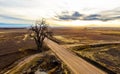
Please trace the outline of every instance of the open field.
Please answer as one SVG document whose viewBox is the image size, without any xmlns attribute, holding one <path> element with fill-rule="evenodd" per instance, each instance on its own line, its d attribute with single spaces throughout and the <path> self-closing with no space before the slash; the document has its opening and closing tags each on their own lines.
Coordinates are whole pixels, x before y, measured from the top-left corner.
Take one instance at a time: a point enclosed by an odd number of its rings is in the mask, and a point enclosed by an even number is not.
<svg viewBox="0 0 120 74">
<path fill-rule="evenodd" d="M 29 49 L 35 47 L 35 45 L 34 41 L 29 39 L 23 40 L 25 36 L 24 36 L 26 33 L 24 29 L 19 29 L 21 30 L 17 29 L 11 29 L 13 30 L 9 29 L 7 30 L 1 29 L 0 30 L 0 70 L 2 70 L 2 69 L 7 67 L 13 63 L 15 61 L 25 56 L 26 55 L 19 51 L 26 49 Z"/>
<path fill-rule="evenodd" d="M 10 74 L 71 74 L 71 73 L 68 69 L 65 64 L 60 62 L 60 60 L 56 58 L 54 54 L 50 51 L 45 52 L 46 55 L 41 54 L 43 53 L 38 53 L 30 56 L 27 58 L 21 59 L 23 60 L 19 62 L 14 66 L 9 69 L 10 70 L 4 71 L 6 70 L 2 71 L 1 72 L 1 73 Z"/>
<path fill-rule="evenodd" d="M 62 47 L 70 49 L 74 52 L 80 56 L 84 58 L 84 57 L 88 59 L 93 61 L 97 66 L 98 64 L 106 68 L 107 68 L 107 69 L 119 74 L 120 72 L 120 46 L 119 48 L 120 44 L 119 45 L 120 41 L 120 30 L 118 27 L 117 29 L 111 28 L 58 28 L 53 30 L 55 34 L 54 35 L 55 38 L 61 41 L 61 46 L 64 46 Z M 115 43 L 118 42 L 117 44 Z"/>
<path fill-rule="evenodd" d="M 80 44 L 78 43 L 83 44 L 96 43 L 100 42 L 104 42 L 109 41 L 109 42 L 114 41 L 120 41 L 120 40 L 119 36 L 120 32 L 119 30 L 114 30 L 110 29 L 112 30 L 106 29 L 108 30 L 102 29 L 95 29 L 87 28 L 89 29 L 84 28 L 86 29 L 82 28 L 56 28 L 58 29 L 54 29 L 53 31 L 56 37 L 58 37 L 58 39 L 62 40 L 66 45 L 67 44 Z M 64 39 L 64 42 L 63 39 L 60 39 L 61 38 L 65 38 Z M 106 34 L 110 33 L 109 34 L 109 35 Z M 116 34 L 118 35 L 113 35 Z"/>
<path fill-rule="evenodd" d="M 100 65 L 114 72 L 119 74 L 120 72 L 120 62 L 119 58 L 120 54 L 120 48 L 119 44 L 120 40 L 120 35 L 119 29 L 103 28 L 97 28 L 99 29 L 93 28 L 53 28 L 54 38 L 61 42 L 59 43 L 61 46 L 62 47 L 69 49 L 76 53 L 78 55 L 84 58 L 86 58 L 93 61 L 93 62 L 97 63 L 96 66 L 99 64 Z M 31 54 L 37 53 L 36 52 L 31 50 L 29 53 L 23 53 L 26 48 L 27 49 L 36 49 L 35 46 L 35 44 L 33 40 L 29 38 L 25 38 L 27 37 L 27 30 L 25 29 L 7 29 L 9 30 L 0 29 L 0 65 L 0 70 L 2 70 L 7 67 L 9 66 L 16 61 L 22 58 Z M 21 52 L 22 50 L 23 52 Z M 5 62 L 6 61 L 8 62 Z"/>
<path fill-rule="evenodd" d="M 62 74 L 60 73 L 65 74 L 71 74 L 71 73 L 68 69 L 66 65 L 58 59 L 55 55 L 51 54 L 51 51 L 48 51 L 50 52 L 46 54 L 46 55 L 42 53 L 38 53 L 38 51 L 36 51 L 36 46 L 34 42 L 34 40 L 29 37 L 27 37 L 28 33 L 26 29 L 0 29 L 0 74 L 19 74 L 23 73 L 21 74 L 28 73 L 26 74 L 37 73 L 42 73 L 42 72 L 46 74 L 46 73 L 53 74 Z M 44 51 L 49 50 L 49 49 L 44 43 L 43 47 Z M 42 58 L 41 56 L 42 54 Z"/>
</svg>

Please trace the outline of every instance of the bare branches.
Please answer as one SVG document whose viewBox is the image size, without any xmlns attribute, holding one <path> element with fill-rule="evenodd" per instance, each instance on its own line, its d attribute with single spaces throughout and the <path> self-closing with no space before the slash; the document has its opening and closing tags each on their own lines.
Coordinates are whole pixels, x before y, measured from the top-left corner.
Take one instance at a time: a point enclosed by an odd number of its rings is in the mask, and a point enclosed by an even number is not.
<svg viewBox="0 0 120 74">
<path fill-rule="evenodd" d="M 48 29 L 48 25 L 46 23 L 45 19 L 41 19 L 43 20 L 36 21 L 34 25 L 32 27 L 31 25 L 30 32 L 31 30 L 30 35 L 33 39 L 34 38 L 35 41 L 37 46 L 38 50 L 43 51 L 41 50 L 43 43 L 43 39 L 44 41 L 45 37 L 48 37 L 49 33 L 50 33 Z"/>
</svg>

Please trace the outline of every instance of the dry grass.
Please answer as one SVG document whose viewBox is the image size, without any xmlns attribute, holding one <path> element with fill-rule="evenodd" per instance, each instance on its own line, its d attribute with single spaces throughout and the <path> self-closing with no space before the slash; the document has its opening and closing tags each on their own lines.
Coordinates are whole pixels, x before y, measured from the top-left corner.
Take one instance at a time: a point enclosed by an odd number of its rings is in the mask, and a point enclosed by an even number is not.
<svg viewBox="0 0 120 74">
<path fill-rule="evenodd" d="M 72 38 L 72 41 L 77 40 L 80 42 L 75 42 L 71 44 L 69 44 L 67 43 L 61 46 L 69 48 L 73 50 L 75 50 L 73 51 L 79 54 L 84 57 L 86 57 L 94 61 L 95 61 L 100 64 L 113 71 L 114 71 L 114 72 L 119 74 L 120 72 L 120 62 L 119 58 L 120 54 L 120 50 L 118 49 L 120 49 L 119 45 L 110 45 L 112 44 L 103 45 L 89 46 L 89 44 L 99 43 L 110 42 L 120 41 L 120 29 L 118 30 L 111 28 L 106 28 L 108 29 L 102 28 L 87 29 L 85 30 L 86 29 L 66 28 L 58 28 L 54 30 L 55 34 L 55 35 L 60 36 L 62 36 L 62 38 L 56 38 L 60 40 L 66 41 L 66 38 L 69 42 Z M 78 45 L 79 44 L 81 45 Z"/>
<path fill-rule="evenodd" d="M 95 61 L 96 62 L 97 62 L 103 66 L 115 72 L 116 73 L 120 73 L 120 56 L 119 58 L 120 54 L 120 49 L 119 51 L 120 47 L 119 45 L 107 45 L 109 46 L 96 47 L 92 48 L 94 47 L 85 47 L 85 48 L 81 50 L 77 50 L 77 52 L 75 48 L 72 50 L 84 57 L 86 57 L 90 59 Z M 79 47 L 81 46 L 77 47 L 80 49 Z"/>
<path fill-rule="evenodd" d="M 33 40 L 29 39 L 25 40 L 23 40 L 24 36 L 26 33 L 24 32 L 10 32 L 12 33 L 4 32 L 6 33 L 2 32 L 4 33 L 0 33 L 0 61 L 1 59 L 0 64 L 0 71 L 4 69 L 3 68 L 7 67 L 8 66 L 14 62 L 15 61 L 21 58 L 22 56 L 23 58 L 23 54 L 20 53 L 22 52 L 19 52 L 19 49 L 25 49 L 23 50 L 28 49 L 30 49 L 35 48 L 35 44 Z M 8 62 L 5 62 L 6 61 Z"/>
<path fill-rule="evenodd" d="M 23 72 L 25 70 L 26 72 L 27 68 L 28 70 L 31 65 L 35 65 L 37 60 L 41 57 L 39 56 L 34 56 L 36 57 L 32 57 L 32 58 L 28 60 L 29 59 L 26 59 L 20 63 L 19 64 L 8 71 L 7 70 L 6 74 L 19 74 Z"/>
<path fill-rule="evenodd" d="M 48 69 L 52 72 L 51 74 L 53 74 L 53 73 L 56 74 L 56 73 L 59 74 L 63 73 L 66 74 L 70 74 L 70 71 L 69 73 L 67 67 L 62 67 L 61 64 L 61 62 L 59 66 L 53 67 L 49 65 L 55 65 L 53 64 L 47 64 L 49 63 L 53 60 L 49 57 L 42 57 L 48 60 L 44 60 L 44 64 L 42 62 L 42 64 L 38 64 L 38 62 L 37 61 L 41 59 L 40 57 L 36 57 L 31 59 L 32 60 L 26 61 L 22 61 L 21 66 L 19 63 L 17 66 L 17 63 L 13 64 L 15 61 L 21 62 L 19 61 L 18 60 L 26 56 L 30 56 L 29 55 L 37 53 L 38 51 L 36 53 L 36 49 L 35 45 L 36 46 L 33 39 L 31 39 L 27 36 L 29 35 L 25 33 L 27 32 L 19 32 L 20 30 L 15 31 L 13 32 L 12 30 L 8 30 L 11 32 L 9 34 L 6 30 L 5 33 L 3 29 L 2 31 L 4 32 L 0 33 L 0 71 L 6 70 L 5 71 L 8 69 L 11 69 L 6 74 L 10 73 L 8 74 L 20 74 L 27 71 L 28 73 L 29 69 L 30 68 L 34 68 L 35 70 L 35 66 L 37 68 L 41 65 L 43 64 L 42 69 L 43 68 L 46 69 L 50 68 Z M 49 50 L 49 48 L 44 45 L 43 48 L 44 49 L 46 49 L 43 51 Z M 24 52 L 26 53 L 23 53 Z M 58 72 L 59 71 L 61 72 Z"/>
<path fill-rule="evenodd" d="M 50 74 L 71 74 L 71 73 L 64 64 L 59 61 L 55 56 L 50 54 L 50 52 L 47 52 L 45 55 L 41 54 L 36 54 L 29 57 L 23 60 L 15 66 L 6 72 L 4 73 L 7 74 L 21 74 L 22 73 L 29 74 L 33 73 L 32 74 L 36 72 L 37 71 L 41 72 L 40 71 Z"/>
<path fill-rule="evenodd" d="M 74 28 L 59 28 L 61 29 L 58 28 L 53 30 L 55 36 L 58 36 L 55 38 L 64 42 L 67 42 L 63 44 L 70 44 L 68 43 L 73 44 L 77 44 L 75 43 L 80 44 L 87 44 L 96 43 L 110 41 L 120 41 L 120 39 L 118 35 L 120 34 L 120 31 L 116 30 L 115 31 L 111 30 L 103 30 L 91 29 L 87 29 L 87 30 L 76 28 L 78 29 Z M 102 33 L 111 33 L 111 35 L 107 35 Z M 113 34 L 115 35 L 112 35 Z"/>
<path fill-rule="evenodd" d="M 69 39 L 62 36 L 53 36 L 57 39 L 60 40 L 65 43 L 69 44 L 78 43 L 79 41 L 80 40 L 75 40 L 71 38 L 69 38 Z"/>
</svg>

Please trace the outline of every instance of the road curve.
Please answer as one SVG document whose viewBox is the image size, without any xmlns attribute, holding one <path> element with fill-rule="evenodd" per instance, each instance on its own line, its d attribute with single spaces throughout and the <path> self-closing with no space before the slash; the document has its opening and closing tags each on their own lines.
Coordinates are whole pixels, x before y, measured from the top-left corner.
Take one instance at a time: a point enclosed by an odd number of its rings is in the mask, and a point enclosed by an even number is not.
<svg viewBox="0 0 120 74">
<path fill-rule="evenodd" d="M 75 55 L 71 52 L 64 48 L 59 45 L 51 40 L 47 39 L 44 40 L 44 42 L 48 45 L 49 49 L 50 47 L 51 49 L 64 63 L 71 69 L 74 74 L 107 74 L 107 73 L 101 70 L 87 62 L 81 58 Z"/>
<path fill-rule="evenodd" d="M 36 58 L 40 58 L 42 56 L 41 53 L 37 53 L 39 54 L 32 55 L 28 57 L 27 57 L 23 60 L 20 61 L 17 65 L 12 68 L 9 68 L 11 69 L 4 73 L 5 74 L 19 74 L 20 71 L 24 70 L 23 67 L 25 67 L 26 64 L 26 68 L 30 66 L 27 66 L 27 64 L 30 64 L 33 60 L 34 62 Z M 23 74 L 22 71 L 21 74 Z M 0 74 L 4 74 L 2 73 L 0 73 Z"/>
</svg>

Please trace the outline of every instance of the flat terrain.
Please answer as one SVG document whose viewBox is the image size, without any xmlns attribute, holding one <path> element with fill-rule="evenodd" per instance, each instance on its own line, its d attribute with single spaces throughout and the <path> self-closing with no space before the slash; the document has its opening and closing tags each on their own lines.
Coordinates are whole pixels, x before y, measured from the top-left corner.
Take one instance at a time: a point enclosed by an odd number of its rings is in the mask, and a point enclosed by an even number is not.
<svg viewBox="0 0 120 74">
<path fill-rule="evenodd" d="M 71 50 L 77 54 L 84 58 L 86 58 L 93 61 L 95 64 L 96 66 L 96 63 L 112 71 L 118 74 L 120 73 L 120 46 L 119 48 L 120 44 L 119 45 L 120 41 L 120 28 L 58 28 L 53 30 L 54 32 L 54 37 L 60 41 L 59 45 L 60 44 L 63 47 Z M 119 44 L 116 44 L 117 43 Z"/>
<path fill-rule="evenodd" d="M 105 28 L 98 29 L 94 28 L 96 29 L 92 28 L 58 28 L 56 29 L 57 28 L 53 29 L 54 34 L 55 38 L 59 39 L 65 44 L 89 44 L 94 43 L 107 42 L 105 41 L 109 42 L 114 41 L 112 42 L 116 41 L 120 41 L 120 37 L 119 39 L 120 35 L 120 30 L 116 29 L 118 30 L 112 30 L 111 28 L 109 29 L 110 28 L 105 29 L 107 28 L 103 29 Z"/>
<path fill-rule="evenodd" d="M 63 63 L 60 62 L 54 55 L 51 51 L 48 51 L 43 54 L 46 54 L 46 56 L 41 53 L 39 53 L 35 54 L 23 59 L 19 62 L 13 67 L 8 70 L 5 72 L 3 73 L 6 74 L 72 74 Z"/>
<path fill-rule="evenodd" d="M 93 61 L 106 68 L 118 74 L 120 73 L 120 43 L 119 45 L 120 39 L 120 29 L 118 28 L 53 28 L 54 37 L 58 42 L 60 46 L 56 47 L 57 45 L 53 43 L 50 42 L 51 46 L 54 47 L 55 47 L 57 54 L 58 54 L 62 56 L 61 59 L 62 58 L 71 61 L 75 61 L 79 62 L 79 61 L 81 57 L 86 58 Z M 12 64 L 12 63 L 25 56 L 26 55 L 20 52 L 25 50 L 23 49 L 28 49 L 35 48 L 35 44 L 33 40 L 29 39 L 26 39 L 26 35 L 27 31 L 26 29 L 0 29 L 0 71 Z M 77 70 L 76 65 L 80 65 L 76 63 L 66 62 L 65 60 L 64 62 L 71 64 L 73 64 L 74 68 L 74 72 L 78 72 L 75 70 Z M 82 74 L 84 71 L 85 70 L 81 68 L 83 66 L 80 66 Z M 74 53 L 82 57 L 75 56 L 74 55 L 73 57 Z M 70 58 L 65 58 L 66 55 L 70 56 Z M 94 66 L 88 63 L 86 64 L 94 67 Z M 77 60 L 76 60 L 72 58 L 77 57 Z M 94 69 L 89 72 L 93 71 L 92 72 L 96 69 Z M 85 63 L 83 60 L 81 61 Z M 98 70 L 94 71 L 97 72 L 97 71 Z M 70 65 L 69 67 L 71 68 Z M 98 67 L 97 69 L 99 70 Z M 71 51 L 69 51 L 70 49 Z M 71 52 L 72 50 L 73 52 Z M 72 55 L 70 54 L 72 53 Z M 61 55 L 65 55 L 63 56 Z M 75 67 L 74 65 L 75 63 Z M 59 53 L 60 51 L 60 54 Z M 5 62 L 6 61 L 8 62 Z M 102 72 L 103 74 L 103 71 Z"/>
<path fill-rule="evenodd" d="M 32 56 L 31 56 L 26 59 L 25 59 L 18 64 L 14 67 L 6 72 L 5 74 L 17 74 L 15 73 L 19 72 L 19 70 L 23 68 L 24 70 L 23 66 L 24 68 L 26 64 L 31 62 L 37 58 L 41 58 L 39 57 L 43 55 L 39 54 L 36 54 Z M 22 71 L 21 72 L 22 74 Z"/>
<path fill-rule="evenodd" d="M 27 31 L 28 30 L 22 29 L 6 29 L 8 30 L 4 29 L 0 29 L 0 70 L 1 70 L 6 67 L 7 67 L 15 61 L 23 57 L 25 55 L 19 51 L 22 51 L 20 50 L 29 49 L 35 47 L 34 41 L 29 39 L 25 40 L 24 37 L 25 39 L 25 35 Z"/>
<path fill-rule="evenodd" d="M 64 62 L 65 62 L 66 65 L 72 70 L 74 74 L 107 74 L 105 72 L 88 63 L 82 59 L 75 55 L 73 53 L 62 47 L 56 43 L 48 39 L 45 39 L 45 42 L 57 56 Z"/>
<path fill-rule="evenodd" d="M 54 54 L 50 51 L 49 52 L 45 54 L 46 53 L 38 53 L 38 51 L 36 51 L 36 46 L 34 42 L 34 40 L 29 37 L 27 37 L 28 35 L 28 33 L 26 29 L 0 29 L 0 74 L 35 74 L 33 73 L 38 74 L 38 73 L 42 74 L 40 73 L 48 74 L 46 73 L 53 74 L 71 74 L 71 73 L 67 67 L 63 64 L 64 63 L 59 61 L 61 60 L 58 60 Z M 43 45 L 43 49 L 47 52 L 47 50 L 49 50 L 49 48 L 47 48 L 47 47 Z"/>
<path fill-rule="evenodd" d="M 83 57 L 89 58 L 90 59 L 96 62 L 105 67 L 114 72 L 119 74 L 120 72 L 120 56 L 119 58 L 120 54 L 120 44 L 116 45 L 108 45 L 97 47 L 87 47 L 83 49 L 82 50 L 81 46 L 79 46 L 71 48 L 72 50 Z"/>
</svg>

